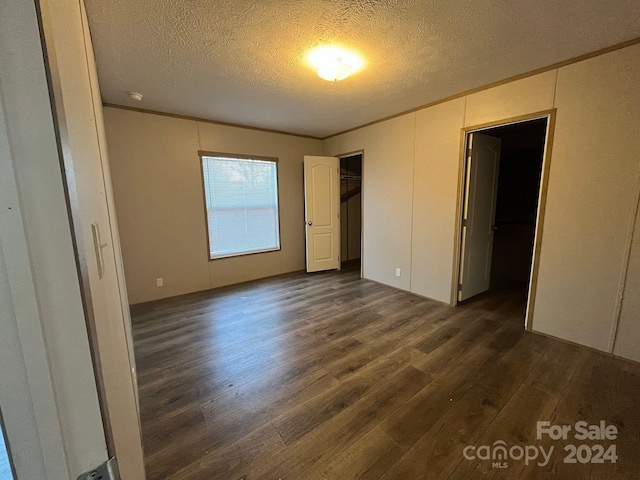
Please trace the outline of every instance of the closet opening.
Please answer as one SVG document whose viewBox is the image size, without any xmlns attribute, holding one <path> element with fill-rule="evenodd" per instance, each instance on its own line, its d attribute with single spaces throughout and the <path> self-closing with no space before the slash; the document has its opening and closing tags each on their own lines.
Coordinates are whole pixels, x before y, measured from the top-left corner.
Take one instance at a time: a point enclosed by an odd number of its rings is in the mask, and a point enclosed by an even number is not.
<svg viewBox="0 0 640 480">
<path fill-rule="evenodd" d="M 341 269 L 362 269 L 361 259 L 362 255 L 362 190 L 363 154 L 362 152 L 340 156 L 340 210 L 341 232 Z"/>
</svg>

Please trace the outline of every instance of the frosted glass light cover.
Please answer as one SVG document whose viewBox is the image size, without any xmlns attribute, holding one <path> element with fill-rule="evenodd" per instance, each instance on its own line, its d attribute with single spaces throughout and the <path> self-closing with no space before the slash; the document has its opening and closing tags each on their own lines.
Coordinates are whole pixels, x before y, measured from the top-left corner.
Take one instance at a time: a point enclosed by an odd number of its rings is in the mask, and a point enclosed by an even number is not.
<svg viewBox="0 0 640 480">
<path fill-rule="evenodd" d="M 337 58 L 334 62 L 325 65 L 318 70 L 318 75 L 322 78 L 328 81 L 337 81 L 342 80 L 346 78 L 350 75 L 353 70 L 352 66 L 344 62 Z"/>
</svg>

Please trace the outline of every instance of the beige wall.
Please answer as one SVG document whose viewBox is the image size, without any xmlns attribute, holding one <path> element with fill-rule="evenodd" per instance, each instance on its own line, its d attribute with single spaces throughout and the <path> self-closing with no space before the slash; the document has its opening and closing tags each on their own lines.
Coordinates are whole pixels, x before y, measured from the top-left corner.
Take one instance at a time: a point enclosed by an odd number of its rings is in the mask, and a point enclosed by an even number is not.
<svg viewBox="0 0 640 480">
<path fill-rule="evenodd" d="M 627 238 L 631 233 L 628 222 L 635 216 L 638 169 L 640 165 L 640 145 L 637 140 L 640 127 L 640 45 L 559 69 L 554 105 L 558 108 L 542 246 L 537 298 L 532 328 L 540 331 L 610 352 L 617 311 L 618 296 L 622 294 L 620 280 L 625 264 Z"/>
<path fill-rule="evenodd" d="M 483 91 L 325 140 L 322 148 L 327 156 L 364 148 L 364 248 L 363 261 L 365 277 L 445 302 L 450 302 L 453 268 L 461 128 L 557 108 L 555 140 L 551 158 L 547 210 L 543 227 L 538 287 L 532 324 L 533 330 L 638 360 L 639 337 L 637 272 L 640 268 L 640 233 L 636 227 L 621 317 L 619 299 L 624 285 L 620 281 L 627 266 L 631 220 L 636 213 L 640 151 L 637 135 L 640 128 L 640 46 L 634 46 Z M 618 319 L 621 325 L 615 349 L 613 340 Z M 394 276 L 395 267 L 403 267 L 402 279 Z"/>
<path fill-rule="evenodd" d="M 320 154 L 322 144 L 317 140 L 109 108 L 104 108 L 108 145 L 129 298 L 133 304 L 304 269 L 304 230 L 302 170 L 302 156 Z M 198 150 L 279 157 L 278 169 L 281 237 L 281 251 L 208 261 L 202 187 Z M 155 287 L 158 276 L 164 278 L 164 287 Z"/>
<path fill-rule="evenodd" d="M 335 155 L 345 152 L 364 149 L 363 168 L 364 277 L 404 289 L 446 303 L 450 303 L 455 243 L 455 227 L 462 128 L 553 108 L 554 71 L 541 74 L 427 108 L 325 140 L 323 144 L 325 155 Z M 401 268 L 401 278 L 395 277 L 395 268 Z"/>
<path fill-rule="evenodd" d="M 330 139 L 325 142 L 325 154 L 336 155 L 363 150 L 363 193 L 365 201 L 363 205 L 363 256 L 366 260 L 363 264 L 364 277 L 407 290 L 410 289 L 413 178 L 413 160 L 415 129 L 415 114 L 409 114 L 397 118 Z M 396 268 L 401 268 L 401 276 L 397 277 L 395 273 Z"/>
<path fill-rule="evenodd" d="M 456 215 L 460 138 L 465 109 L 465 99 L 463 98 L 416 112 L 416 137 L 413 212 L 411 290 L 418 294 L 445 302 L 449 302 L 453 274 L 452 261 L 455 244 L 454 239 L 455 225 L 452 220 Z"/>
</svg>

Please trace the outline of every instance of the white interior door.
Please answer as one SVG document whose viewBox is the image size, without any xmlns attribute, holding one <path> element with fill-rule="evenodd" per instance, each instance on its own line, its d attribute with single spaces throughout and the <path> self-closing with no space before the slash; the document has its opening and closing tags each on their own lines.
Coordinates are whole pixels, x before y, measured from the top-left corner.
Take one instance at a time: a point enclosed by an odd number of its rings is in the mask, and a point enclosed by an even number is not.
<svg viewBox="0 0 640 480">
<path fill-rule="evenodd" d="M 306 255 L 307 272 L 314 272 L 340 268 L 340 214 L 339 159 L 335 157 L 305 156 L 304 161 L 305 209 Z"/>
<path fill-rule="evenodd" d="M 458 295 L 458 301 L 465 300 L 489 289 L 490 281 L 492 252 L 494 235 L 494 226 L 501 144 L 501 139 L 478 133 L 469 134 L 465 187 L 465 191 L 462 230 L 461 256 Z"/>
</svg>

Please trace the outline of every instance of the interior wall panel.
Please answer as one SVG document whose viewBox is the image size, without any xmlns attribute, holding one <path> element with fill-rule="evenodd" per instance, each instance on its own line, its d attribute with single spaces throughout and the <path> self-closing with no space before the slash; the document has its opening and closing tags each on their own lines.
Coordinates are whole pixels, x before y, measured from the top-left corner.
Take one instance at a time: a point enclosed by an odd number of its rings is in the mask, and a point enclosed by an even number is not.
<svg viewBox="0 0 640 480">
<path fill-rule="evenodd" d="M 406 290 L 410 290 L 411 266 L 411 242 L 415 114 L 411 113 L 377 124 L 325 140 L 324 151 L 326 155 L 338 155 L 364 149 L 363 164 L 363 222 L 364 236 L 363 261 L 364 277 Z M 400 277 L 396 276 L 396 268 L 400 268 Z"/>
<path fill-rule="evenodd" d="M 640 153 L 638 138 L 640 124 L 640 46 L 635 46 L 561 68 L 558 73 L 556 97 L 557 116 L 549 182 L 533 329 L 548 334 L 601 350 L 608 350 L 614 326 L 617 298 L 620 293 L 620 281 L 625 259 L 630 216 L 635 214 L 635 201 Z"/>
<path fill-rule="evenodd" d="M 455 246 L 454 242 L 457 198 L 461 130 L 464 118 L 465 98 L 452 101 L 416 112 L 416 134 L 413 212 L 411 288 L 412 292 L 447 303 L 451 302 L 452 262 Z"/>
<path fill-rule="evenodd" d="M 546 110 L 553 108 L 556 74 L 556 70 L 546 72 L 468 95 L 467 100 L 465 118 L 465 126 L 474 126 Z"/>
<path fill-rule="evenodd" d="M 210 285 L 204 233 L 204 220 L 198 152 L 198 135 L 196 122 L 110 108 L 105 108 L 104 113 L 115 200 L 129 300 L 135 303 L 206 289 Z M 156 287 L 156 278 L 163 278 L 164 287 Z"/>
</svg>

